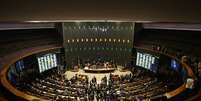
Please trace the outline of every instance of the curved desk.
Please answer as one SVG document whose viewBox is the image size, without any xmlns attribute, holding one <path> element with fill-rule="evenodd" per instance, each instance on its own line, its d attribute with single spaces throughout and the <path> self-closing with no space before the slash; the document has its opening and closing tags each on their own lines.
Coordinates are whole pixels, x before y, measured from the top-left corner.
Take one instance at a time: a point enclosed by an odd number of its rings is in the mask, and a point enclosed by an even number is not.
<svg viewBox="0 0 201 101">
<path fill-rule="evenodd" d="M 39 100 L 41 101 L 47 101 L 46 99 L 42 99 L 31 95 L 29 95 L 17 89 L 11 85 L 7 79 L 7 73 L 9 69 L 10 65 L 11 65 L 16 62 L 16 61 L 28 56 L 34 54 L 45 51 L 53 49 L 57 49 L 63 47 L 59 45 L 48 45 L 46 46 L 41 46 L 37 47 L 29 48 L 16 52 L 15 52 L 4 57 L 3 57 L 1 62 L 4 63 L 1 65 L 3 65 L 1 70 L 0 72 L 0 76 L 2 85 L 12 93 L 21 98 L 23 98 L 27 100 L 41 99 Z"/>
<path fill-rule="evenodd" d="M 110 68 L 96 69 L 88 69 L 84 68 L 84 71 L 88 73 L 109 73 L 114 71 L 116 69 L 114 68 Z"/>
</svg>

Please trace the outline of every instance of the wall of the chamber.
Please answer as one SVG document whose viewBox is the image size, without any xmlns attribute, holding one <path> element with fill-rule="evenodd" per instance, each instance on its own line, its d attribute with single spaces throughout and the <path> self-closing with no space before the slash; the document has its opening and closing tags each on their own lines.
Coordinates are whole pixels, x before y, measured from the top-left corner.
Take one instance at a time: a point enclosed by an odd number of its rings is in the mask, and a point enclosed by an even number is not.
<svg viewBox="0 0 201 101">
<path fill-rule="evenodd" d="M 71 66 L 77 64 L 78 62 L 78 58 L 82 62 L 86 61 L 87 60 L 96 60 L 100 58 L 103 60 L 107 61 L 114 60 L 117 64 L 122 65 L 124 65 L 130 61 L 132 50 L 131 52 L 133 45 L 133 23 L 127 22 L 65 22 L 67 23 L 63 23 L 64 47 L 65 49 L 65 55 L 67 66 Z"/>
</svg>

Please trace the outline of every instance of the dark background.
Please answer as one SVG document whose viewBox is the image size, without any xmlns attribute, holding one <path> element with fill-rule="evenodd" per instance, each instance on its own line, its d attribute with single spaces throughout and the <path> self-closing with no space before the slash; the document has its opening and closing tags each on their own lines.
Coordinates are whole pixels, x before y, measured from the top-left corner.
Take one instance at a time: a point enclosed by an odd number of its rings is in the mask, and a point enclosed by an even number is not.
<svg viewBox="0 0 201 101">
<path fill-rule="evenodd" d="M 192 22 L 196 23 L 200 22 L 201 15 L 200 10 L 201 12 L 200 1 L 198 0 L 167 0 L 163 1 L 159 0 L 150 1 L 144 0 L 91 0 L 67 0 L 53 1 L 47 0 L 40 1 L 30 0 L 23 0 L 17 1 L 9 0 L 1 1 L 0 7 L 0 21 L 4 22 L 11 21 L 25 21 L 40 20 L 44 21 L 67 20 L 115 20 L 150 21 L 155 21 L 159 22 L 163 21 L 170 22 Z"/>
</svg>

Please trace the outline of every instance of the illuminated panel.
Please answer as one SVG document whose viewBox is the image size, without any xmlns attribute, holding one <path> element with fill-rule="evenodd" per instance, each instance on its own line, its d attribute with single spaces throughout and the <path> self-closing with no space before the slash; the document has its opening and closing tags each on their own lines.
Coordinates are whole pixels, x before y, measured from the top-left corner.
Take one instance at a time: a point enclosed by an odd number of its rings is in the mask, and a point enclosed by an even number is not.
<svg viewBox="0 0 201 101">
<path fill-rule="evenodd" d="M 42 68 L 41 59 L 42 58 L 37 58 L 38 62 L 39 70 L 39 72 L 43 72 L 40 70 L 42 70 L 41 66 Z"/>
<path fill-rule="evenodd" d="M 151 55 L 152 54 L 138 52 L 137 53 L 136 65 L 147 69 L 152 71 L 155 72 L 157 71 L 159 57 Z"/>
<path fill-rule="evenodd" d="M 37 58 L 38 62 L 39 70 L 40 73 L 53 68 L 57 66 L 57 63 L 56 54 L 45 54 L 45 55 L 38 57 Z"/>
</svg>

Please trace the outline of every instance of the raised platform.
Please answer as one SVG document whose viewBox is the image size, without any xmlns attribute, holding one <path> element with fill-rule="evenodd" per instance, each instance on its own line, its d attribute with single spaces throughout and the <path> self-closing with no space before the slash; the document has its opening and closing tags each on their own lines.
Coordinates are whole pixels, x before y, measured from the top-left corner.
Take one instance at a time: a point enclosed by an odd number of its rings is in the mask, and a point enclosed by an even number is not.
<svg viewBox="0 0 201 101">
<path fill-rule="evenodd" d="M 110 73 L 115 71 L 115 68 L 110 68 L 96 69 L 90 69 L 84 68 L 83 70 L 87 73 Z"/>
<path fill-rule="evenodd" d="M 94 77 L 96 77 L 98 83 L 99 82 L 100 82 L 102 78 L 106 76 L 109 80 L 109 76 L 111 72 L 105 72 L 107 73 L 103 72 L 97 73 L 91 72 L 93 73 L 89 72 L 85 72 L 85 70 L 83 69 L 79 69 L 78 72 L 70 71 L 66 71 L 65 73 L 65 77 L 66 79 L 70 79 L 76 74 L 87 75 L 89 77 L 89 81 Z M 112 74 L 115 75 L 127 75 L 128 73 L 128 75 L 132 72 L 130 71 L 120 71 L 120 68 L 124 68 L 121 66 L 117 66 L 118 68 L 113 70 Z"/>
</svg>

